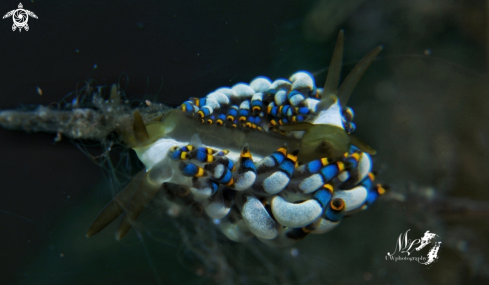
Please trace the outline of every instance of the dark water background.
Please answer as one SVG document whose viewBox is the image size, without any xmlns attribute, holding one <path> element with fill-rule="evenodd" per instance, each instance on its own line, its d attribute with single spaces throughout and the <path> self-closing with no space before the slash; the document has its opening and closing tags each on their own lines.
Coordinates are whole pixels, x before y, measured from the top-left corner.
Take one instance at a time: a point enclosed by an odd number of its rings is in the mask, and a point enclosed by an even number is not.
<svg viewBox="0 0 489 285">
<path fill-rule="evenodd" d="M 0 20 L 0 109 L 18 108 L 23 104 L 45 105 L 57 101 L 76 88 L 76 83 L 92 78 L 102 85 L 117 82 L 124 71 L 128 76 L 127 93 L 132 100 L 158 93 L 158 101 L 177 105 L 190 96 L 200 97 L 219 87 L 249 81 L 256 76 L 286 77 L 298 70 L 320 71 L 327 68 L 339 28 L 345 30 L 344 75 L 369 51 L 379 44 L 384 45 L 384 50 L 359 84 L 349 103 L 356 112 L 357 134 L 379 151 L 374 160 L 381 181 L 391 184 L 392 193 L 368 210 L 344 221 L 337 229 L 324 235 L 308 237 L 295 246 L 300 256 L 293 257 L 288 250 L 274 251 L 254 243 L 238 245 L 227 242 L 211 230 L 198 233 L 181 230 L 193 221 L 173 220 L 155 212 L 144 215 L 139 238 L 133 230 L 121 243 L 113 239 L 114 225 L 91 239 L 84 238 L 85 231 L 98 212 L 112 197 L 111 188 L 102 170 L 66 139 L 54 144 L 54 134 L 28 134 L 0 129 L 0 284 L 201 284 L 228 282 L 251 284 L 480 284 L 489 282 L 488 231 L 489 169 L 487 165 L 489 141 L 489 86 L 488 81 L 489 3 L 485 1 L 416 0 L 281 1 L 34 1 L 24 2 L 24 8 L 35 12 L 40 19 L 29 19 L 30 31 L 11 32 L 12 18 Z M 437 233 L 443 242 L 438 261 L 430 269 L 416 263 L 385 261 L 386 252 L 393 252 L 397 236 L 410 228 L 410 238 L 420 237 L 427 230 Z M 209 256 L 209 262 L 197 262 L 193 252 L 186 247 L 188 238 L 201 255 Z M 1 1 L 1 14 L 17 8 L 18 2 Z M 317 75 L 316 82 L 324 82 L 324 72 Z M 200 238 L 217 247 L 196 243 Z M 44 91 L 41 97 L 36 91 L 37 85 Z"/>
</svg>

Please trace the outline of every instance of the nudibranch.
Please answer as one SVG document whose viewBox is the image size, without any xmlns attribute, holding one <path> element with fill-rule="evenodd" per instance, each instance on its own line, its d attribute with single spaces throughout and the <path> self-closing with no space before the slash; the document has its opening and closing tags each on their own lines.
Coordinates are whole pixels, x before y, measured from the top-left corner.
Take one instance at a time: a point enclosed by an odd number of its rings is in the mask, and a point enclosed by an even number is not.
<svg viewBox="0 0 489 285">
<path fill-rule="evenodd" d="M 360 78 L 382 49 L 379 45 L 359 62 L 339 87 L 343 50 L 343 31 L 340 31 L 324 87 L 317 89 L 313 75 L 300 70 L 288 79 L 271 80 L 265 77 L 257 77 L 248 84 L 239 83 L 229 88 L 220 88 L 202 98 L 191 98 L 180 106 L 146 123 L 137 109 L 133 114 L 133 129 L 121 133 L 123 140 L 134 150 L 145 167 L 100 213 L 88 230 L 87 237 L 95 235 L 118 217 L 122 216 L 116 234 L 117 239 L 124 237 L 141 213 L 158 191 L 164 191 L 165 203 L 210 217 L 228 239 L 241 243 L 255 236 L 268 245 L 287 246 L 309 234 L 322 234 L 336 227 L 344 217 L 366 208 L 385 192 L 385 187 L 374 183 L 371 157 L 376 151 L 354 136 L 353 110 L 345 105 Z M 117 99 L 117 92 L 113 90 L 112 97 Z"/>
<path fill-rule="evenodd" d="M 135 151 L 144 168 L 132 180 L 100 213 L 89 228 L 86 237 L 93 236 L 121 215 L 116 235 L 117 240 L 123 238 L 135 223 L 138 217 L 156 195 L 175 213 L 187 212 L 196 215 L 208 216 L 228 239 L 241 243 L 254 237 L 271 246 L 288 246 L 308 235 L 328 232 L 339 224 L 343 218 L 366 208 L 385 192 L 386 187 L 374 182 L 371 157 L 376 151 L 352 134 L 355 129 L 353 109 L 346 106 L 351 93 L 363 74 L 383 48 L 378 46 L 360 61 L 340 85 L 343 50 L 343 31 L 339 31 L 324 88 L 316 87 L 314 76 L 305 71 L 296 72 L 288 79 L 271 80 L 265 77 L 257 77 L 248 84 L 238 83 L 231 87 L 219 88 L 202 98 L 191 98 L 175 110 L 160 104 L 134 110 L 121 101 L 121 92 L 116 85 L 112 85 L 108 101 L 102 98 L 104 87 L 94 88 L 90 84 L 81 98 L 78 93 L 71 103 L 58 110 L 41 106 L 33 111 L 0 111 L 0 124 L 4 127 L 29 131 L 56 132 L 72 138 L 104 140 L 108 133 L 115 131 L 123 142 Z M 91 109 L 78 107 L 89 97 Z"/>
</svg>

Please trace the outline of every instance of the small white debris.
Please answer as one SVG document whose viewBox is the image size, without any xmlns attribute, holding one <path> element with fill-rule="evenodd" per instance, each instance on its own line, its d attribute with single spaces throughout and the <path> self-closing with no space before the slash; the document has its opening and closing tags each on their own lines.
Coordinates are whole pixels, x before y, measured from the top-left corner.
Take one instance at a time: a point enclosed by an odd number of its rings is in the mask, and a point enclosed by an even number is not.
<svg viewBox="0 0 489 285">
<path fill-rule="evenodd" d="M 299 255 L 299 250 L 296 248 L 291 248 L 290 251 L 291 256 L 296 257 Z"/>
</svg>

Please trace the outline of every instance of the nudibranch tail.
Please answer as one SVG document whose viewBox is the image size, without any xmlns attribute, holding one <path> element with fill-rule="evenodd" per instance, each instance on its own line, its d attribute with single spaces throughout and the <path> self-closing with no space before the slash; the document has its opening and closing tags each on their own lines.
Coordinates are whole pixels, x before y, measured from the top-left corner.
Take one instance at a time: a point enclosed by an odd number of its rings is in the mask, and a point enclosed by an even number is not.
<svg viewBox="0 0 489 285">
<path fill-rule="evenodd" d="M 366 208 L 385 192 L 386 187 L 374 183 L 371 157 L 376 151 L 351 133 L 355 130 L 353 110 L 346 105 L 352 91 L 365 71 L 382 49 L 378 47 L 365 56 L 339 86 L 343 53 L 344 32 L 340 30 L 324 88 L 317 88 L 313 76 L 307 71 L 296 72 L 288 79 L 271 80 L 265 77 L 257 77 L 248 84 L 238 83 L 231 87 L 219 88 L 202 98 L 191 98 L 178 108 L 165 113 L 160 119 L 146 119 L 136 110 L 133 114 L 132 128 L 120 133 L 125 143 L 134 149 L 145 168 L 98 216 L 87 232 L 87 236 L 94 235 L 119 216 L 122 216 L 116 235 L 119 240 L 130 230 L 143 210 L 159 190 L 163 191 L 166 203 L 198 216 L 205 214 L 212 218 L 226 236 L 233 241 L 245 241 L 254 236 L 269 245 L 288 246 L 310 234 L 324 233 L 336 227 L 343 218 Z"/>
</svg>

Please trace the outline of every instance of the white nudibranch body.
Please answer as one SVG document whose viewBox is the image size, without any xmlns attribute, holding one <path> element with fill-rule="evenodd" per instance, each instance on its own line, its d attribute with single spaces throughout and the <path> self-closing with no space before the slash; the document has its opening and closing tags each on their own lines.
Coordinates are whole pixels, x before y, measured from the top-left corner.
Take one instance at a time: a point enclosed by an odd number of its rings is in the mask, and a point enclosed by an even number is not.
<svg viewBox="0 0 489 285">
<path fill-rule="evenodd" d="M 337 226 L 344 215 L 350 215 L 369 206 L 386 190 L 380 185 L 374 185 L 370 155 L 376 152 L 352 134 L 353 111 L 345 105 L 351 91 L 359 78 L 381 49 L 377 49 L 362 60 L 338 90 L 340 69 L 331 68 L 324 88 L 316 88 L 314 76 L 301 70 L 288 79 L 271 80 L 265 77 L 257 77 L 248 84 L 239 83 L 230 88 L 219 88 L 202 98 L 192 98 L 182 104 L 180 108 L 170 111 L 160 120 L 144 124 L 138 112 L 134 117 L 134 133 L 127 137 L 145 168 L 102 212 L 89 229 L 87 236 L 95 234 L 122 213 L 122 218 L 116 237 L 122 238 L 157 191 L 166 191 L 167 203 L 179 205 L 200 205 L 208 217 L 216 221 L 223 234 L 233 241 L 242 242 L 255 236 L 265 243 L 275 246 L 287 246 L 311 233 L 324 233 Z M 331 66 L 340 66 L 341 59 L 334 55 Z M 341 31 L 335 52 L 342 47 L 343 35 Z M 121 203 L 128 206 L 116 208 Z"/>
<path fill-rule="evenodd" d="M 335 126 L 341 129 L 344 129 L 343 123 L 344 119 L 341 112 L 341 106 L 338 100 L 333 104 L 328 108 L 329 109 L 319 111 L 317 117 L 315 117 L 312 121 L 313 124 L 323 124 L 328 125 Z"/>
</svg>

